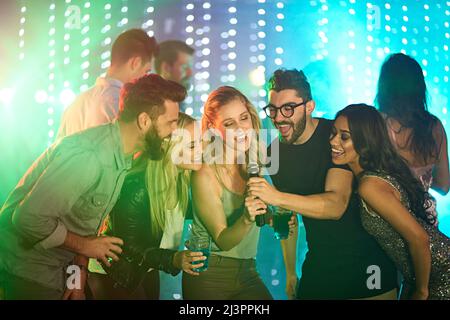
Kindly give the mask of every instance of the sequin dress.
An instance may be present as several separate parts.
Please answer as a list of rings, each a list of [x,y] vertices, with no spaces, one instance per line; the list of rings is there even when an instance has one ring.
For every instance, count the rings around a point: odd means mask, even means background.
[[[363,172],[359,177],[359,179],[370,176],[379,178],[383,180],[399,191],[402,203],[426,231],[430,237],[431,261],[432,264],[429,283],[429,299],[441,299],[450,300],[450,238],[447,237],[436,228],[428,224],[411,211],[407,194],[395,178],[383,173],[375,172]],[[363,226],[369,234],[371,234],[394,262],[404,278],[402,295],[402,299],[408,299],[414,290],[415,282],[414,268],[407,244],[400,234],[386,221],[375,212],[361,199],[362,204],[361,209],[361,218]]]

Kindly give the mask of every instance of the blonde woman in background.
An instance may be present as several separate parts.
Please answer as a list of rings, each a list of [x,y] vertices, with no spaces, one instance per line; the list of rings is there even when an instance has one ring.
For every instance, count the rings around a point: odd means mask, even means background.
[[[162,237],[160,247],[167,249],[175,249],[179,247],[181,240],[185,218],[188,213],[192,214],[191,201],[190,180],[192,171],[198,171],[202,165],[201,130],[200,123],[193,118],[181,112],[178,124],[179,128],[173,134],[166,153],[164,159],[160,161],[151,160],[148,162],[146,175],[147,187],[150,200],[150,210],[155,222],[152,226],[152,232],[157,233],[164,231]]]

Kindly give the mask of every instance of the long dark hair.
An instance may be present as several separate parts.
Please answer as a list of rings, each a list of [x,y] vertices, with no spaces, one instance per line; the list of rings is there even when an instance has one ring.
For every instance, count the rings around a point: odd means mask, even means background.
[[[427,217],[424,206],[425,200],[428,194],[424,189],[422,185],[414,176],[410,170],[406,162],[398,153],[390,141],[386,125],[383,118],[376,108],[365,104],[352,104],[337,113],[336,118],[342,116],[347,119],[354,147],[360,157],[359,162],[364,171],[383,172],[395,178],[406,192],[409,200],[411,208],[416,215],[432,225],[433,222]]]
[[[407,141],[405,147],[411,150],[414,155],[422,158],[424,162],[428,162],[430,159],[437,158],[440,147],[435,140],[433,136],[433,130],[438,121],[435,116],[428,112],[427,95],[427,89],[422,69],[416,60],[409,56],[402,53],[397,53],[389,56],[382,65],[379,78],[376,99],[380,111],[399,122],[402,128],[411,128],[412,132]]]

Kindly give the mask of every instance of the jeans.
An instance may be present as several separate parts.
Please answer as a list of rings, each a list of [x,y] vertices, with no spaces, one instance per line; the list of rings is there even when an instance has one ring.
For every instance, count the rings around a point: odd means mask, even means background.
[[[238,259],[212,255],[209,258],[209,265],[206,271],[200,272],[200,276],[194,276],[184,273],[182,282],[183,298],[187,300],[272,300],[273,298],[256,271],[256,263],[254,259]]]
[[[5,272],[6,273],[2,273],[2,280],[1,285],[3,288],[3,299],[8,300],[61,300],[63,296],[64,292],[62,291],[46,287],[36,282],[25,279]]]
[[[159,280],[159,274],[158,270],[153,270],[147,273],[146,276],[140,285],[133,292],[126,289],[115,286],[115,282],[108,275],[93,273],[89,273],[88,283],[89,287],[92,292],[93,298],[95,300],[159,300],[159,291],[160,287]]]

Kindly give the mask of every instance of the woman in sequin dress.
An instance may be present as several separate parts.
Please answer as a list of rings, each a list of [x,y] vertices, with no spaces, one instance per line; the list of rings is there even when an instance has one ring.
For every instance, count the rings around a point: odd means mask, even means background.
[[[358,178],[358,190],[362,203],[361,217],[363,226],[379,243],[396,265],[404,278],[402,298],[407,299],[450,299],[450,239],[433,226],[433,220],[428,217],[424,205],[427,195],[419,181],[415,178],[405,162],[398,154],[390,142],[386,125],[380,113],[373,107],[361,104],[348,106],[337,114],[331,139],[332,154],[333,162],[337,164],[347,164]]]

